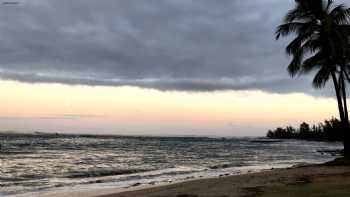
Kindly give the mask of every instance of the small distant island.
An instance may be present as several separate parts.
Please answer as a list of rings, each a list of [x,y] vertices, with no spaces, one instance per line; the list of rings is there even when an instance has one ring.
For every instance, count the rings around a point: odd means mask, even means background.
[[[342,128],[340,120],[334,118],[330,118],[332,119],[326,120],[322,123],[311,125],[305,122],[300,124],[299,128],[295,128],[291,126],[279,127],[273,130],[269,130],[267,133],[267,137],[273,139],[300,139],[304,140],[327,141],[342,141],[344,137]]]

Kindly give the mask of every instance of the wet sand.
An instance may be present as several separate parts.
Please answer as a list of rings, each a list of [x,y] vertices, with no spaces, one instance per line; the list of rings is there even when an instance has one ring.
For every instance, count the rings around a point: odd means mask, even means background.
[[[137,189],[133,191],[127,191],[105,195],[96,195],[96,197],[237,197],[250,197],[264,195],[264,193],[275,190],[277,188],[282,188],[286,186],[293,186],[322,183],[326,184],[325,187],[330,183],[334,184],[341,183],[345,187],[350,188],[350,166],[346,165],[339,165],[335,166],[325,165],[316,165],[312,166],[308,166],[282,169],[274,169],[262,172],[242,175],[228,176],[213,178],[195,180],[161,186],[156,186],[149,188]]]

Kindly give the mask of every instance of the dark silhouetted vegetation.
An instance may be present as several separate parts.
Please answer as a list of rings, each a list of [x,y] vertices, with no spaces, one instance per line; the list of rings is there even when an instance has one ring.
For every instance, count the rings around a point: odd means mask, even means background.
[[[267,137],[271,138],[282,139],[301,139],[306,140],[329,141],[342,141],[343,139],[342,125],[340,121],[335,118],[333,118],[329,120],[326,120],[322,123],[315,125],[310,126],[308,123],[304,122],[300,124],[299,128],[295,128],[291,126],[288,126],[284,128],[280,127],[275,129],[276,130],[269,130],[267,134]]]

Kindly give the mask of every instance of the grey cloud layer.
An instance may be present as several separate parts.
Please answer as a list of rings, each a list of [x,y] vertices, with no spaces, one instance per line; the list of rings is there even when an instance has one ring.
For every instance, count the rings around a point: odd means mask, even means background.
[[[34,83],[39,82],[113,86],[130,85],[163,90],[179,90],[202,91],[235,89],[259,89],[276,92],[305,92],[310,90],[310,79],[290,80],[285,68],[289,60],[284,54],[284,42],[275,42],[273,36],[274,29],[293,2],[277,0],[223,0],[217,1],[207,0],[66,0],[22,0],[18,6],[0,6],[0,78]]]

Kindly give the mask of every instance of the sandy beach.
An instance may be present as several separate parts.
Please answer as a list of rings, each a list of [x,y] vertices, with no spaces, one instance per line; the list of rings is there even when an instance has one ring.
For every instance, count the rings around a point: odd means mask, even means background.
[[[309,196],[309,192],[316,196],[336,196],[346,196],[350,194],[349,188],[350,186],[350,166],[344,165],[316,165],[312,166],[307,166],[282,169],[274,169],[262,172],[242,175],[230,176],[224,176],[216,178],[202,179],[178,183],[162,186],[157,186],[149,188],[123,192],[119,193],[104,195],[98,195],[95,197],[234,197],[239,196],[243,197],[264,196],[283,196]],[[322,192],[326,189],[329,194]]]

